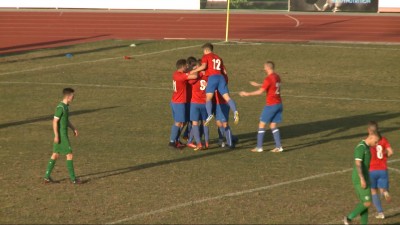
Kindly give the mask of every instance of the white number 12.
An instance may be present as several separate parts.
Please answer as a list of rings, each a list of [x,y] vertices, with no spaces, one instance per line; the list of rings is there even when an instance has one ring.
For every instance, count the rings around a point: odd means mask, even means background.
[[[212,62],[213,60],[213,64],[214,70],[221,70],[221,60],[219,59],[213,59]]]

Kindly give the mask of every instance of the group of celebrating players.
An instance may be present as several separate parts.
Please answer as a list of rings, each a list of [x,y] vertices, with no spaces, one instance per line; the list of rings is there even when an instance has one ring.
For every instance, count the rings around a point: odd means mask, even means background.
[[[234,101],[230,97],[227,85],[228,77],[226,69],[221,58],[213,52],[213,46],[210,42],[202,46],[204,55],[201,60],[191,57],[178,60],[176,64],[177,69],[173,76],[173,92],[171,105],[174,122],[172,126],[169,146],[180,149],[185,146],[192,147],[195,151],[209,148],[209,134],[208,125],[215,116],[218,129],[220,146],[232,149],[238,140],[232,133],[229,123],[229,110],[233,111],[235,125],[239,122],[239,115]],[[344,218],[344,224],[350,224],[355,217],[361,215],[361,224],[368,224],[368,209],[372,200],[378,212],[376,218],[385,219],[378,191],[386,200],[390,201],[387,158],[394,154],[387,139],[381,135],[376,122],[370,122],[368,126],[368,137],[357,145],[354,156],[355,161],[352,178],[355,189],[360,202],[353,211]],[[249,83],[259,89],[252,92],[239,92],[242,97],[258,95],[267,92],[266,104],[261,114],[257,137],[257,145],[251,152],[263,152],[263,140],[267,123],[271,129],[275,144],[274,152],[282,152],[283,150],[280,139],[280,134],[277,124],[281,122],[283,109],[280,91],[281,78],[274,71],[275,64],[271,61],[263,63],[266,76],[262,84],[254,82]],[[60,154],[66,155],[68,170],[72,184],[82,184],[81,180],[76,177],[73,164],[73,155],[68,136],[68,128],[72,129],[75,136],[78,136],[78,131],[69,119],[69,104],[74,100],[74,90],[66,87],[63,91],[63,100],[57,105],[53,121],[54,140],[53,153],[48,163],[44,179],[44,183],[54,183],[50,176]],[[186,145],[181,143],[180,137],[185,124],[187,128],[183,135],[188,141]],[[204,144],[201,138],[204,134]],[[227,141],[225,146],[224,137]]]
[[[211,43],[207,43],[202,46],[204,55],[201,60],[196,60],[193,56],[186,59],[179,59],[176,64],[177,69],[173,75],[173,93],[171,103],[172,112],[174,123],[172,126],[169,146],[173,148],[182,148],[185,146],[180,140],[181,132],[188,141],[186,146],[194,148],[195,151],[209,148],[209,131],[208,126],[211,120],[215,117],[218,128],[220,146],[233,149],[238,140],[232,133],[231,129],[228,123],[229,119],[229,110],[233,111],[235,125],[239,122],[239,115],[234,100],[230,98],[228,87],[228,75],[222,59],[218,55],[213,52],[214,47]],[[262,147],[266,124],[270,125],[276,145],[272,152],[282,152],[283,150],[280,140],[280,134],[276,124],[281,122],[283,109],[280,94],[280,77],[274,71],[274,63],[270,61],[265,63],[264,68],[267,74],[263,84],[253,82],[249,82],[254,86],[259,87],[259,90],[252,92],[239,92],[240,96],[246,96],[259,95],[266,91],[267,93],[267,103],[261,116],[257,138],[257,147],[251,150],[253,152],[264,152]],[[201,141],[202,134],[204,134],[204,142]],[[185,125],[187,129],[183,132]],[[224,136],[226,141],[226,146],[224,142]]]

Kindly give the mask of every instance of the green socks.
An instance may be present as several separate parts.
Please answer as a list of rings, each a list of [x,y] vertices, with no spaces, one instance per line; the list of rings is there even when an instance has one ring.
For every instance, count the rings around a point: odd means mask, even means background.
[[[368,208],[363,212],[361,214],[361,224],[365,225],[368,224]]]
[[[56,162],[56,160],[50,159],[47,166],[45,177],[47,179],[49,178],[54,167]]]
[[[346,217],[351,220],[352,220],[359,215],[361,215],[361,222],[362,224],[366,224],[365,221],[368,221],[368,207],[365,207],[363,203],[359,203],[355,206],[357,207]],[[366,214],[366,219],[365,217]]]
[[[67,167],[70,177],[71,181],[75,181],[76,177],[75,175],[73,163],[73,160],[66,160]]]

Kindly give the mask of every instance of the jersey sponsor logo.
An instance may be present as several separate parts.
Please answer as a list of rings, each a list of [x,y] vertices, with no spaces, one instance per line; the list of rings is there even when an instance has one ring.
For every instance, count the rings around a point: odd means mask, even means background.
[[[365,200],[370,200],[369,196],[365,196]]]

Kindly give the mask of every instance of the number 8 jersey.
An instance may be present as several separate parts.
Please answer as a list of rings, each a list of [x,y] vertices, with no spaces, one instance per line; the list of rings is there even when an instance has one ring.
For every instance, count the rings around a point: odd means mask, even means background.
[[[387,170],[387,149],[390,148],[390,145],[388,141],[383,135],[381,139],[376,146],[372,147],[370,147],[371,154],[370,171],[381,170]]]

